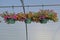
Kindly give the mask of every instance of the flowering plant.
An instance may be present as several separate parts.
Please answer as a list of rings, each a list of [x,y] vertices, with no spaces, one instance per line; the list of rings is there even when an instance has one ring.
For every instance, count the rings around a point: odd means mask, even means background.
[[[57,13],[52,10],[41,10],[38,12],[30,12],[25,14],[21,12],[21,13],[14,14],[10,14],[6,12],[5,14],[2,14],[2,16],[7,23],[12,23],[12,24],[16,22],[14,21],[24,21],[25,23],[38,22],[42,23],[46,23],[50,20],[54,22],[57,22],[58,21],[57,14]]]

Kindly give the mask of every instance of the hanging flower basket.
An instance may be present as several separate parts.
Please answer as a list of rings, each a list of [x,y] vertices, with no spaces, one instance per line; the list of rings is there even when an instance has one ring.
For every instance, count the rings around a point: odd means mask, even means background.
[[[48,19],[43,19],[39,21],[41,22],[39,23],[47,23]]]
[[[10,18],[7,18],[6,21],[7,24],[14,24],[15,22],[15,20]]]
[[[52,10],[41,10],[38,12],[30,12],[25,14],[21,12],[22,13],[13,14],[7,13],[6,11],[6,13],[1,15],[7,23],[11,23],[12,24],[16,22],[14,21],[21,21],[27,23],[35,22],[38,23],[38,22],[42,23],[46,23],[50,20],[54,22],[57,22],[58,20],[57,13]]]
[[[26,19],[25,22],[26,23],[28,24],[31,23],[31,19]]]
[[[9,24],[14,24],[17,19],[17,16],[14,14],[10,14],[12,15],[5,15],[4,18],[5,22]]]
[[[21,12],[22,13],[18,13],[17,16],[17,20],[20,21],[25,21],[26,19],[26,14],[24,14]]]

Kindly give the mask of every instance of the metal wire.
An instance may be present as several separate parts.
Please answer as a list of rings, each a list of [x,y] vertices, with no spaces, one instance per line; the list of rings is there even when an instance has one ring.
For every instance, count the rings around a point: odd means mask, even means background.
[[[14,14],[14,6],[12,6],[12,11]]]
[[[44,5],[25,5],[24,7],[37,7],[48,6],[60,6],[60,4],[46,4]],[[0,8],[8,8],[13,7],[11,6],[0,6]],[[23,7],[23,4],[22,6],[12,6],[14,7]]]

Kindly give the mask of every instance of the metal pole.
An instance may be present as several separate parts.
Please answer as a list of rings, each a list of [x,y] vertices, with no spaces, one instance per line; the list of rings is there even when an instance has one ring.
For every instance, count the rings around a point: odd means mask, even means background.
[[[48,6],[60,6],[60,4],[45,4],[43,5],[25,5],[24,7],[38,7],[45,6],[43,7]],[[11,8],[12,6],[4,6],[0,6],[0,8]],[[22,7],[24,6],[14,6],[12,7]]]
[[[27,23],[25,23],[26,31],[26,40],[28,40],[28,34],[27,27]],[[23,0],[20,0],[22,4],[24,15],[25,13],[25,9]]]

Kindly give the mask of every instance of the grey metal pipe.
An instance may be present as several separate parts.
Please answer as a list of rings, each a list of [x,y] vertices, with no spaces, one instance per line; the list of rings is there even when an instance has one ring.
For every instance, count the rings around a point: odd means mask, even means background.
[[[27,7],[37,7],[48,6],[60,6],[60,4],[47,4],[43,5],[27,5],[23,6],[25,5],[19,6],[0,6],[0,8],[6,8],[17,7],[24,7],[22,6]]]
[[[26,33],[26,40],[28,40],[28,29],[27,31],[28,27],[27,29],[27,23],[25,23]],[[22,4],[24,15],[25,13],[25,8],[23,0],[20,0]]]

